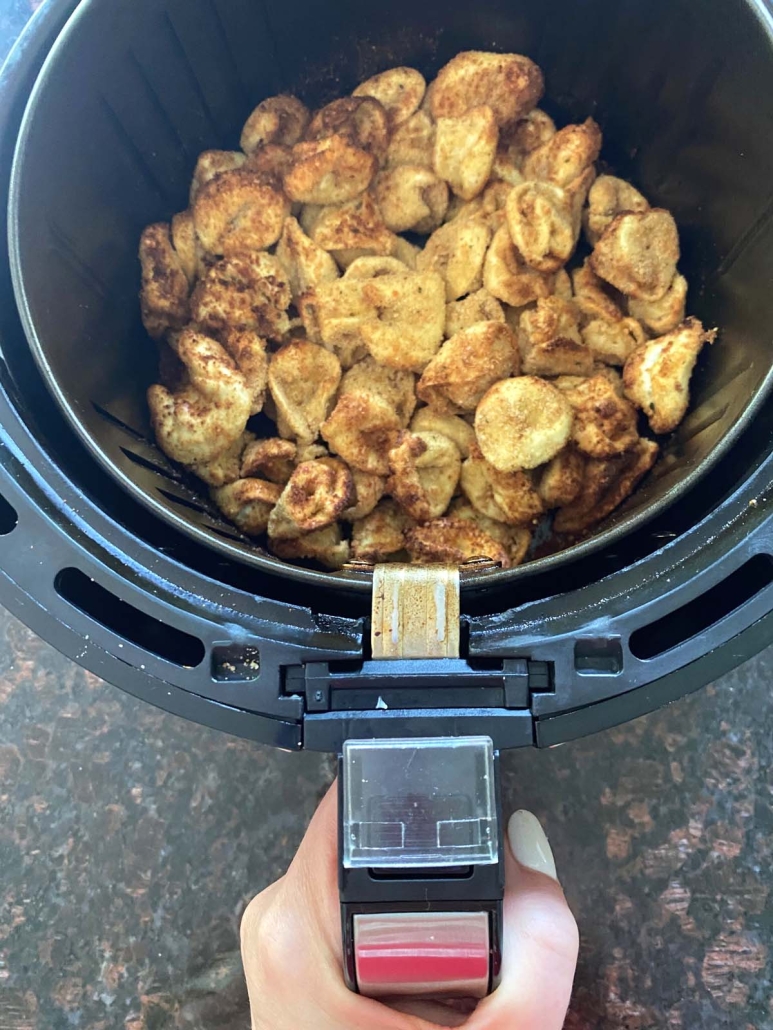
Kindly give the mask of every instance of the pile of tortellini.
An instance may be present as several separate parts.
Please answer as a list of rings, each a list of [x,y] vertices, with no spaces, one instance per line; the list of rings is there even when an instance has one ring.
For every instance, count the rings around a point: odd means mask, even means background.
[[[148,402],[158,446],[207,484],[219,509],[247,536],[261,538],[280,559],[311,560],[335,570],[351,560],[372,563],[394,560],[459,563],[481,556],[512,568],[528,555],[535,525],[552,511],[552,530],[569,541],[585,533],[629,495],[656,460],[659,445],[639,430],[669,434],[687,413],[689,380],[702,345],[715,335],[685,313],[687,282],[677,270],[679,238],[672,214],[650,204],[632,184],[595,170],[603,138],[593,119],[559,129],[537,105],[544,91],[542,71],[526,56],[466,51],[452,59],[430,84],[411,67],[386,70],[313,114],[294,96],[280,95],[260,102],[243,129],[240,151],[205,151],[197,162],[187,210],[145,230],[140,245],[143,323],[160,346],[160,383],[149,387]],[[586,258],[574,254],[584,233]]]

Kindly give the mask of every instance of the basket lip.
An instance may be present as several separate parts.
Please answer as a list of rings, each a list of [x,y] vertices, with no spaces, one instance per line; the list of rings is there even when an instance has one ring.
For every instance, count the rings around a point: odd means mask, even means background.
[[[11,276],[16,303],[26,339],[46,387],[79,439],[104,470],[134,499],[175,530],[231,560],[252,567],[260,572],[316,587],[333,587],[356,593],[370,593],[371,578],[345,571],[334,573],[303,568],[283,562],[247,543],[231,542],[195,524],[172,510],[143,489],[116,465],[95,439],[59,384],[35,325],[28,301],[24,273],[25,263],[19,222],[29,138],[34,128],[38,110],[45,100],[50,80],[55,73],[61,57],[76,35],[81,21],[88,18],[95,6],[108,0],[80,0],[47,54],[26,104],[14,151],[8,198],[8,247]],[[641,509],[618,518],[614,524],[595,535],[548,556],[536,559],[509,570],[491,570],[464,576],[462,588],[465,592],[480,587],[495,588],[541,575],[599,552],[646,525],[685,495],[726,455],[761,408],[773,389],[773,369],[772,365],[740,417],[704,459],[686,473],[665,495]],[[773,8],[764,0],[745,0],[767,35],[773,52]]]

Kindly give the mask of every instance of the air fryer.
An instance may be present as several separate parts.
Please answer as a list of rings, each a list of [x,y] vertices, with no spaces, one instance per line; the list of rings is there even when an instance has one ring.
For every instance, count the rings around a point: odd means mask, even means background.
[[[493,763],[502,748],[552,745],[624,721],[699,688],[771,642],[773,579],[771,356],[773,316],[773,8],[762,0],[716,2],[576,0],[427,4],[218,0],[48,0],[29,25],[3,70],[0,92],[0,173],[8,200],[8,252],[2,264],[0,403],[0,600],[60,650],[105,679],[169,711],[273,746],[343,752],[359,740],[412,742],[469,739],[479,775],[481,739]],[[528,53],[546,72],[548,110],[561,124],[593,115],[603,128],[608,165],[674,214],[680,229],[692,313],[721,330],[717,345],[705,348],[693,380],[691,411],[636,494],[581,544],[507,572],[476,564],[460,571],[458,647],[440,657],[383,655],[371,650],[372,571],[318,572],[280,562],[240,535],[154,446],[143,393],[155,370],[155,351],[139,323],[137,244],[142,227],[184,208],[195,159],[203,149],[236,147],[241,125],[258,100],[281,91],[295,92],[313,107],[348,92],[365,77],[396,64],[413,65],[430,78],[455,52],[477,48]],[[467,898],[451,873],[461,861],[450,848],[433,883],[438,911],[489,912],[488,990],[494,985],[498,882],[494,862],[472,863]],[[353,866],[341,876],[346,918],[384,909],[410,910],[417,888],[384,888]],[[341,782],[356,789],[356,762]]]

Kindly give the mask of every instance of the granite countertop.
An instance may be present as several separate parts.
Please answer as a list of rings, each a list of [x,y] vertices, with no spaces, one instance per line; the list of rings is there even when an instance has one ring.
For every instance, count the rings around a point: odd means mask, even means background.
[[[0,1021],[1,1030],[240,1029],[249,1025],[237,946],[239,916],[249,898],[283,872],[333,771],[329,757],[271,751],[180,720],[143,704],[76,667],[6,614],[0,614]],[[503,759],[505,809],[534,809],[548,829],[565,888],[581,927],[582,953],[568,1026],[572,1030],[719,1030],[771,1030],[773,1021],[770,985],[773,930],[771,851],[773,776],[773,709],[769,703],[773,648],[716,684],[667,709],[615,730],[545,752],[509,752]]]
[[[0,613],[0,1030],[162,1030],[228,1030],[249,1025],[238,951],[239,916],[249,898],[283,872],[334,769],[328,756],[277,753],[185,722],[130,698],[75,666],[5,613]],[[770,701],[773,648],[703,691],[635,723],[549,751],[508,753],[503,760],[505,808],[529,807],[544,821],[583,937],[580,964],[567,1027],[571,1030],[773,1030],[773,900],[773,706]],[[0,0],[0,56],[4,54],[37,4],[35,0]]]

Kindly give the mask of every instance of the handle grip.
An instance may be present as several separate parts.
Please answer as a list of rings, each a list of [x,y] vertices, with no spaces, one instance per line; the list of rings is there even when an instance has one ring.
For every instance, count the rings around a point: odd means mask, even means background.
[[[503,878],[497,771],[498,758],[488,737],[347,741],[339,763],[339,870],[345,978],[350,989],[372,997],[404,995],[483,997],[498,985],[501,965]]]

